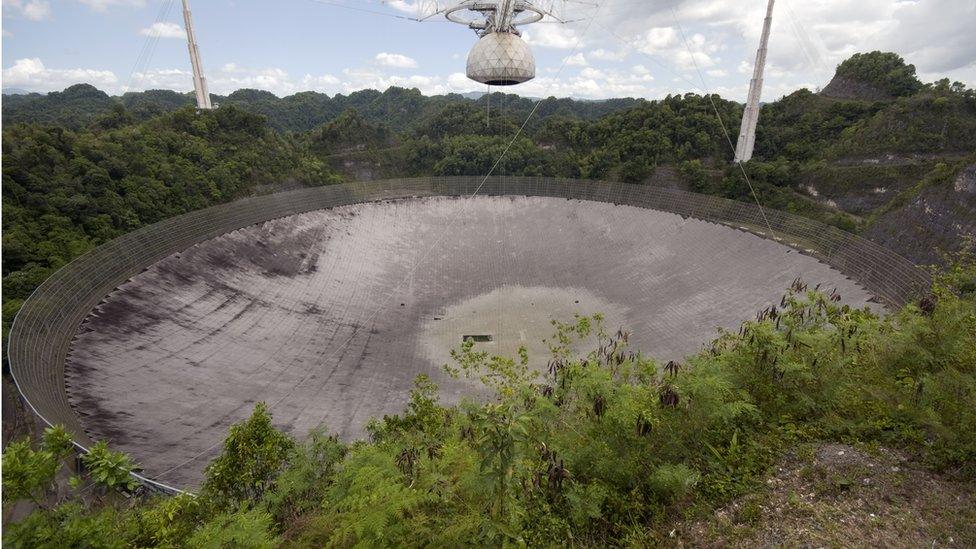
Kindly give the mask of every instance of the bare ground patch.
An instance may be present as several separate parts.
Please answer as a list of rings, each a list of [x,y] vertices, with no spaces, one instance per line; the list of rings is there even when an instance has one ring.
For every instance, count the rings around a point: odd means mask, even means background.
[[[973,483],[956,480],[924,470],[903,454],[883,448],[869,452],[839,443],[800,447],[781,463],[767,480],[765,491],[738,499],[709,518],[676,528],[671,535],[680,546],[699,547],[976,547],[976,491]]]

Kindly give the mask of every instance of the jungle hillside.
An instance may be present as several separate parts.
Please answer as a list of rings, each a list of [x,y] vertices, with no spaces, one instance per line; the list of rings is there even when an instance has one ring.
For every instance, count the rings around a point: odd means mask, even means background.
[[[189,95],[157,90],[112,97],[84,83],[52,94],[3,96],[3,332],[34,289],[59,267],[110,239],[166,218],[235,199],[295,188],[391,177],[486,174],[517,133],[493,174],[584,178],[674,188],[747,201],[811,217],[878,242],[931,269],[934,286],[915,303],[887,314],[844,307],[836,294],[795,281],[780,301],[683,360],[662,363],[629,346],[629,333],[598,315],[554,321],[546,372],[531,370],[526,356],[491,356],[469,342],[454,350],[449,373],[483,382],[489,398],[446,406],[431,381],[420,376],[404,413],[375,419],[360,442],[341,442],[324,425],[303,440],[281,431],[264,404],[230,430],[197,495],[163,496],[136,484],[130,475],[139,465],[103,440],[80,458],[82,473],[73,472],[74,450],[64,429],[33,426],[22,405],[15,429],[6,422],[10,384],[4,381],[3,542],[13,547],[89,547],[796,546],[976,546],[976,179],[976,90],[945,80],[923,83],[897,54],[872,52],[851,56],[823,90],[800,90],[762,106],[754,161],[734,167],[727,134],[738,128],[744,106],[717,96],[676,95],[657,100],[585,101],[492,94],[489,120],[486,97],[434,96],[399,88],[332,96],[309,92],[282,98],[253,89],[215,98],[217,110],[197,112]],[[541,100],[523,132],[518,128]]]

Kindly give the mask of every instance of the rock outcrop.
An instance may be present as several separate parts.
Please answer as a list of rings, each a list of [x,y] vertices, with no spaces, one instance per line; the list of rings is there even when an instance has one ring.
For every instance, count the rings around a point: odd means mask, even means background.
[[[894,98],[884,91],[869,83],[843,76],[835,75],[831,81],[820,93],[822,96],[834,99],[868,101],[886,101]]]
[[[976,165],[970,165],[962,171],[951,184],[936,185],[925,188],[907,205],[882,215],[863,235],[904,256],[919,264],[942,264],[942,253],[958,251],[965,243],[967,238],[976,237]]]

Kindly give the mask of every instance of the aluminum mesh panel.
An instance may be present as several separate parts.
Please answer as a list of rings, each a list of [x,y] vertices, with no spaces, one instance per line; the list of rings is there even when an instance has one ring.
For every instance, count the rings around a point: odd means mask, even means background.
[[[904,258],[869,241],[812,220],[777,211],[766,211],[774,234],[768,233],[758,208],[754,205],[674,190],[613,183],[526,177],[450,177],[391,180],[319,187],[249,198],[172,218],[138,230],[114,240],[73,261],[44,282],[25,303],[13,324],[8,347],[11,370],[19,389],[34,411],[47,423],[65,425],[83,450],[91,443],[67,398],[64,373],[66,356],[77,329],[92,309],[117,287],[147,267],[176,252],[231,231],[281,217],[333,207],[392,198],[438,196],[513,195],[570,198],[636,206],[724,224],[782,242],[824,262],[857,281],[891,307],[901,307],[929,285],[928,275]]]

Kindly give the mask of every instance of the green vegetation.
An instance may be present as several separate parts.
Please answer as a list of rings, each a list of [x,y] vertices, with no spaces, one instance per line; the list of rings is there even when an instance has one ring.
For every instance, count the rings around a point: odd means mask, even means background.
[[[112,98],[88,85],[76,85],[60,93],[5,97],[3,144],[3,327],[5,336],[15,313],[30,293],[57,268],[95,246],[148,223],[269,189],[388,177],[486,174],[506,151],[494,175],[533,175],[617,180],[644,184],[677,172],[678,183],[689,190],[752,202],[752,193],[739,168],[730,167],[731,151],[722,126],[734,134],[741,116],[741,105],[720,98],[689,94],[652,101],[623,99],[600,102],[544,99],[518,139],[511,141],[536,102],[514,95],[493,94],[490,121],[484,108],[487,98],[471,100],[458,95],[424,97],[416,90],[365,91],[332,97],[310,92],[279,99],[268,92],[241,90],[219,100],[221,109],[196,114],[187,95],[158,90]],[[886,102],[838,101],[802,90],[764,107],[758,131],[756,159],[746,169],[762,203],[858,232],[875,221],[885,204],[844,203],[844,195],[869,193],[871,188],[917,189],[944,158],[956,173],[966,164],[959,160],[976,150],[976,91],[945,81],[914,87],[914,70],[894,55],[874,53],[851,57],[837,73],[898,88],[897,99]],[[881,177],[832,166],[836,162],[885,154],[927,155],[906,168],[900,165]],[[819,199],[808,192],[814,186],[825,195]]]
[[[858,53],[843,62],[837,69],[837,76],[870,84],[889,95],[897,97],[909,96],[914,94],[923,88],[923,84],[917,79],[915,66],[908,64],[898,54],[887,52],[874,51],[867,53]]]
[[[494,393],[487,401],[440,406],[436,388],[421,375],[404,414],[373,421],[366,440],[347,445],[316,431],[306,441],[296,441],[273,428],[269,411],[261,403],[249,419],[233,427],[221,455],[212,462],[198,497],[103,499],[83,505],[82,491],[57,507],[39,509],[22,522],[5,526],[5,542],[18,546],[65,546],[84,538],[90,546],[297,547],[369,546],[640,545],[664,543],[675,526],[707,517],[732,499],[762,492],[764,475],[790,448],[816,441],[899,448],[928,468],[963,480],[976,474],[976,303],[976,256],[964,253],[955,266],[939,274],[931,297],[886,318],[838,304],[836,295],[810,291],[798,280],[780,302],[734,332],[723,333],[699,355],[663,365],[628,348],[626,332],[607,333],[599,315],[555,324],[548,371],[534,372],[524,351],[514,358],[487,355],[469,341],[454,353],[450,372],[479,379]],[[51,430],[39,452],[25,442],[12,444],[4,454],[4,490],[8,500],[28,497],[41,503],[53,477],[52,461],[64,455],[64,437]],[[132,468],[124,459],[86,461],[98,486],[120,486],[112,473]],[[762,518],[763,509],[749,498],[739,516],[754,524]],[[597,350],[581,356],[570,350],[579,342],[596,340]],[[852,481],[839,480],[832,489],[845,491]]]
[[[764,521],[759,491],[764,476],[789,448],[827,441],[872,448],[883,445],[908,453],[920,465],[947,477],[973,480],[976,470],[976,266],[972,252],[963,252],[955,265],[939,274],[932,296],[886,318],[839,306],[832,296],[809,291],[798,281],[780,304],[686,361],[662,365],[629,349],[625,332],[606,333],[599,316],[556,325],[549,371],[537,376],[524,357],[488,357],[472,341],[454,353],[453,373],[480,378],[495,394],[490,400],[443,407],[431,382],[420,378],[404,415],[375,420],[365,441],[343,444],[322,428],[300,442],[275,429],[268,409],[260,404],[250,419],[234,426],[197,496],[151,497],[131,483],[132,460],[100,443],[83,460],[86,473],[55,489],[72,447],[63,429],[49,429],[39,442],[12,442],[3,453],[4,504],[28,500],[37,510],[17,524],[4,524],[4,541],[12,546],[113,547],[572,545],[592,546],[664,544],[675,525],[700,519],[741,496],[740,518],[750,525]],[[197,113],[186,95],[158,90],[114,99],[84,84],[55,94],[3,98],[3,333],[27,296],[53,271],[96,245],[151,222],[274,188],[389,176],[486,174],[505,153],[494,174],[576,177],[679,186],[699,192],[752,202],[750,186],[735,166],[722,125],[735,134],[742,106],[717,98],[689,94],[651,101],[625,99],[602,102],[545,99],[518,139],[512,140],[535,101],[495,93],[489,122],[485,102],[456,96],[425,97],[415,90],[362,91],[344,97],[305,93],[279,99],[265,92],[244,89],[219,100],[220,110]],[[976,91],[944,81],[922,86],[900,57],[875,52],[854,57],[839,68],[837,75],[881,89],[890,100],[840,100],[802,90],[763,107],[755,159],[744,168],[762,203],[860,232],[910,203],[928,188],[952,188],[960,171],[976,161]],[[597,338],[597,350],[583,357],[569,351],[577,341]]]
[[[306,184],[322,184],[340,180],[327,166],[306,154],[303,144],[269,130],[263,118],[232,107],[200,114],[189,107],[136,124],[121,106],[86,129],[76,130],[35,125],[16,125],[3,129],[3,252],[4,338],[13,315],[29,294],[56,269],[95,246],[144,225],[210,205],[247,196],[258,183],[297,181]]]
[[[318,92],[302,92],[283,98],[262,90],[243,89],[226,96],[213,96],[214,102],[222,106],[233,106],[267,117],[271,129],[282,132],[304,132],[312,130],[334,119],[347,110],[354,109],[370,122],[387,124],[399,131],[414,129],[434,114],[453,104],[473,104],[485,107],[487,96],[473,101],[457,94],[426,97],[417,90],[392,87],[384,92],[364,90],[347,95],[338,94],[332,97]],[[168,90],[153,90],[127,93],[120,98],[113,98],[88,84],[78,84],[59,92],[48,94],[4,95],[3,124],[36,123],[79,129],[111,111],[115,105],[121,104],[138,119],[142,120],[195,104],[191,93],[182,94]],[[622,98],[603,101],[577,101],[570,99],[551,99],[538,109],[538,117],[560,116],[593,119],[644,103],[641,99]],[[510,112],[523,120],[535,105],[535,100],[512,95],[492,94],[492,108]]]

